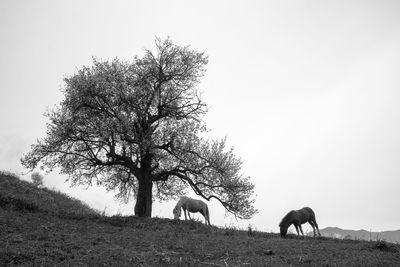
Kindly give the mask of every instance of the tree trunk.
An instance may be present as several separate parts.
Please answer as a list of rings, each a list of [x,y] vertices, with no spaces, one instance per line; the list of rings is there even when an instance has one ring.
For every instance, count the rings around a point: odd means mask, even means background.
[[[153,184],[149,175],[145,175],[139,181],[139,185],[136,204],[135,205],[135,216],[142,217],[151,217],[152,209],[152,188]]]

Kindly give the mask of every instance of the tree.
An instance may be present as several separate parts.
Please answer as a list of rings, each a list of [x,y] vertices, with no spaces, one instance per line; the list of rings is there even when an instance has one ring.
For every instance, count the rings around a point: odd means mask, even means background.
[[[44,179],[42,175],[40,173],[36,172],[35,172],[31,174],[32,183],[37,187],[42,187],[43,185],[43,179]]]
[[[52,169],[57,167],[68,176],[73,185],[97,183],[104,186],[109,190],[117,190],[117,197],[127,199],[132,195],[136,196],[135,216],[151,217],[152,200],[154,196],[160,200],[173,199],[183,194],[190,188],[198,195],[207,200],[216,199],[230,212],[239,218],[249,218],[255,214],[253,194],[254,185],[250,182],[250,178],[240,174],[242,161],[234,155],[232,149],[226,149],[225,140],[210,140],[205,138],[207,130],[201,117],[208,111],[196,86],[204,73],[208,58],[202,53],[176,45],[169,38],[165,40],[156,39],[156,55],[147,49],[143,58],[135,57],[132,63],[116,59],[109,61],[100,61],[93,58],[93,66],[80,69],[73,76],[65,78],[64,99],[56,108],[45,115],[49,118],[46,137],[38,141],[21,160],[23,165],[32,170],[40,163],[42,168]]]

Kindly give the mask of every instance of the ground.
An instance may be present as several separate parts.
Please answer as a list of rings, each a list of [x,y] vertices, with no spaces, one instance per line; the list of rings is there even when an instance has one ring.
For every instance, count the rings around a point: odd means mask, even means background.
[[[72,208],[67,212],[56,210],[49,210],[39,200],[33,205],[28,205],[27,198],[21,195],[29,188],[29,194],[35,196],[40,195],[43,189],[35,189],[23,183],[17,185],[24,189],[11,192],[10,186],[15,186],[14,182],[8,182],[8,190],[2,190],[6,187],[0,174],[0,266],[16,265],[23,266],[181,266],[400,266],[400,245],[383,242],[372,242],[326,238],[298,238],[292,235],[285,239],[280,238],[278,234],[254,231],[250,229],[244,230],[207,226],[197,221],[184,221],[156,218],[121,217],[121,216],[107,217],[83,208],[75,213]]]

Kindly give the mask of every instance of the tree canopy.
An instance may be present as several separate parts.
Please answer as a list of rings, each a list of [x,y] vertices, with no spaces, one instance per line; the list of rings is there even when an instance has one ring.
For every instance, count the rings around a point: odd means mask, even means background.
[[[208,59],[203,52],[198,52],[188,47],[175,45],[169,38],[164,40],[156,39],[156,54],[147,49],[143,57],[135,57],[132,62],[115,59],[110,61],[93,59],[93,65],[83,67],[70,77],[65,78],[64,99],[57,107],[46,114],[49,120],[46,137],[39,140],[21,160],[24,166],[32,170],[39,166],[49,169],[60,168],[61,172],[68,175],[73,185],[97,183],[117,192],[117,197],[127,199],[131,196],[136,196],[135,214],[139,216],[150,216],[153,196],[161,200],[173,199],[184,194],[191,188],[196,194],[207,200],[216,199],[230,212],[239,218],[250,218],[255,214],[253,192],[254,186],[248,177],[241,174],[242,160],[234,155],[232,148],[226,148],[226,139],[212,140],[206,138],[207,130],[202,118],[207,111],[207,105],[203,101],[197,87],[199,80],[204,74]]]

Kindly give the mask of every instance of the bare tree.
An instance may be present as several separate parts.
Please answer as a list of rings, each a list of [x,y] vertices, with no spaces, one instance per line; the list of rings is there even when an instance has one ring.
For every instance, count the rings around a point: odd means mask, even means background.
[[[46,137],[38,141],[21,160],[24,166],[33,170],[39,163],[48,168],[60,167],[62,173],[68,174],[72,184],[103,184],[107,189],[119,191],[117,197],[125,199],[132,195],[136,196],[135,215],[151,217],[152,201],[154,196],[161,200],[173,199],[182,194],[189,188],[204,199],[216,199],[230,212],[240,218],[249,218],[255,214],[253,194],[254,187],[249,178],[241,175],[242,161],[234,155],[232,149],[226,149],[224,140],[209,140],[204,138],[206,129],[201,117],[207,112],[207,106],[202,100],[197,88],[199,78],[203,76],[208,59],[204,54],[175,44],[169,39],[164,40],[156,39],[156,54],[147,49],[143,58],[136,57],[132,63],[115,59],[111,61],[103,61],[93,60],[93,66],[80,69],[76,74],[65,79],[65,98],[57,108],[47,114],[49,120]]]

